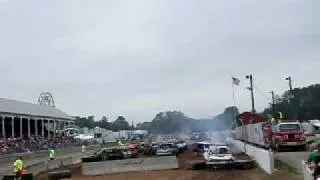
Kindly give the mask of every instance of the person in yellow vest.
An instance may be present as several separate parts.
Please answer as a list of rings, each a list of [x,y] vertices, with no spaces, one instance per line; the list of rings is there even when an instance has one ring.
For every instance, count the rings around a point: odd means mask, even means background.
[[[120,138],[118,141],[118,146],[123,146],[123,144]]]
[[[271,119],[271,123],[272,125],[276,124],[275,118],[272,117]]]
[[[54,148],[52,148],[49,153],[49,156],[50,160],[54,160],[55,156],[55,152]]]
[[[15,178],[16,180],[20,180],[22,178],[22,174],[24,169],[23,160],[22,162],[22,158],[20,155],[19,157],[16,161],[15,159],[14,166]]]
[[[282,120],[283,119],[283,115],[282,112],[278,112],[279,116],[279,120]]]

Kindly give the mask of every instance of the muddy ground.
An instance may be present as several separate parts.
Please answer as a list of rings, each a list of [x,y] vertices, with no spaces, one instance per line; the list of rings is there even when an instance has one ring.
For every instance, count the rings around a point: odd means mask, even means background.
[[[295,180],[302,180],[303,176],[291,173],[286,170],[278,170],[272,175],[268,175],[259,168],[257,168],[246,170],[229,170],[225,171],[193,170],[187,170],[187,161],[191,159],[192,160],[201,160],[202,158],[193,154],[194,153],[187,152],[179,156],[179,170],[154,171],[132,172],[124,173],[112,174],[100,176],[81,176],[81,164],[74,165],[69,167],[59,168],[62,169],[67,169],[71,170],[72,175],[72,179],[79,180],[143,180],[205,180],[288,180],[286,179]],[[48,176],[47,172],[37,175],[36,180],[46,180]],[[246,156],[239,156],[238,159],[246,159]]]

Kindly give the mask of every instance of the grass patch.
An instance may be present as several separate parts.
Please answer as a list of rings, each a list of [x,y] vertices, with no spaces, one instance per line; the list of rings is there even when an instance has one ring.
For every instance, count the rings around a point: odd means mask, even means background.
[[[297,175],[301,173],[298,173],[297,169],[280,160],[279,159],[275,159],[275,168],[281,170],[285,170],[289,172],[290,173],[296,174]]]
[[[110,148],[119,147],[118,142],[107,142],[109,143],[104,143],[103,147],[108,148]]]

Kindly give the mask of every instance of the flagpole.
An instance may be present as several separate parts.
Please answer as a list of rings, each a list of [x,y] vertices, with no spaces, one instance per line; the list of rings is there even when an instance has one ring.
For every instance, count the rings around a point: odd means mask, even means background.
[[[233,111],[233,116],[234,120],[233,118],[234,124],[235,127],[236,123],[236,115],[235,108],[236,106],[235,93],[234,83],[232,81],[232,91],[233,105],[234,106]]]
[[[236,106],[235,94],[235,90],[233,82],[232,84],[232,90],[233,102],[233,106]]]
[[[236,104],[235,93],[235,89],[234,85],[235,85],[233,81],[232,83],[232,91],[233,103],[234,109],[233,113],[234,119],[234,125],[237,125],[237,122],[236,117],[237,119],[236,114],[236,108],[235,110]],[[246,140],[244,143],[244,153],[246,153]],[[233,77],[232,78],[233,80]]]

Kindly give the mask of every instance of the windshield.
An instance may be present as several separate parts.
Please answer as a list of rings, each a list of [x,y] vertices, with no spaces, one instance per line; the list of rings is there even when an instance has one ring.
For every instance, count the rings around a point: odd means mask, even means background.
[[[163,144],[159,146],[161,147],[159,148],[165,149],[170,148],[174,148],[174,145],[172,144]]]
[[[213,149],[210,149],[210,153],[217,154],[229,154],[230,152],[228,148],[224,147],[210,147]]]
[[[279,126],[279,131],[282,132],[293,131],[297,131],[301,130],[301,128],[299,124],[282,124],[280,125]]]

